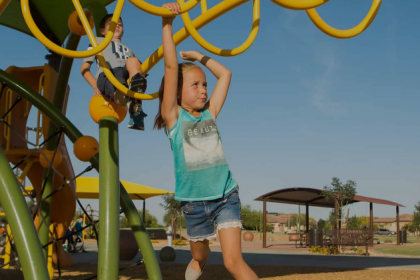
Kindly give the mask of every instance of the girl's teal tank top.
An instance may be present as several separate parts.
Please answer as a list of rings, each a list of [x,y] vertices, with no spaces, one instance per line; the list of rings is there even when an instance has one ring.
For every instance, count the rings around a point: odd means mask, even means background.
[[[208,109],[203,110],[198,118],[193,116],[181,108],[177,122],[168,133],[169,138],[174,157],[175,175],[176,180],[175,199],[181,201],[203,201],[214,200],[220,198],[237,186],[237,182],[233,179],[223,151],[220,135],[215,122]]]

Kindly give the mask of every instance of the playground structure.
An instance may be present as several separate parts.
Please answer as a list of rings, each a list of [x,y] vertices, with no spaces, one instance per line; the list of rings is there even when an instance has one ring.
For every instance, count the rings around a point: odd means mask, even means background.
[[[93,97],[90,106],[91,117],[99,124],[99,147],[89,136],[85,136],[65,117],[67,99],[70,93],[68,85],[73,59],[96,55],[105,74],[118,90],[127,95],[138,99],[149,100],[157,98],[157,93],[141,94],[131,91],[117,81],[109,69],[101,52],[111,41],[125,1],[118,0],[109,31],[99,45],[92,30],[93,24],[99,34],[99,21],[108,12],[104,7],[114,1],[101,0],[89,1],[72,0],[74,7],[68,2],[39,0],[0,0],[0,23],[35,37],[51,51],[48,65],[25,68],[11,66],[4,71],[0,69],[0,171],[0,201],[7,216],[9,224],[5,230],[8,242],[14,242],[25,279],[52,279],[55,264],[60,274],[60,266],[70,265],[72,261],[70,255],[61,248],[65,233],[74,215],[77,202],[81,206],[75,191],[75,179],[94,168],[100,173],[100,214],[101,220],[99,248],[98,279],[118,279],[119,263],[117,252],[119,247],[119,219],[120,207],[128,220],[141,251],[149,279],[162,279],[157,260],[145,227],[131,199],[119,178],[118,153],[118,125],[127,113],[126,109],[100,97]],[[259,30],[260,0],[253,0],[253,17],[250,35],[241,46],[230,50],[218,48],[207,42],[198,32],[200,28],[229,11],[250,1],[246,0],[235,0],[223,1],[208,10],[206,0],[191,0],[186,2],[178,0],[182,12],[181,16],[185,26],[173,36],[176,46],[190,36],[202,47],[211,53],[222,56],[236,56],[247,50],[255,40]],[[314,24],[327,35],[342,39],[356,36],[368,28],[380,8],[381,0],[374,0],[366,17],[356,27],[346,30],[338,30],[325,23],[316,11],[316,7],[325,4],[329,0],[272,0],[273,3],[288,9],[305,10]],[[74,153],[80,161],[89,161],[90,165],[76,176],[64,140],[65,135],[74,145]],[[171,16],[171,12],[141,0],[129,0],[132,4],[143,11],[156,16]],[[143,73],[149,72],[163,57],[162,45],[142,63]],[[27,122],[33,107],[38,110],[35,143],[28,140]],[[85,33],[88,37],[93,48],[86,51],[76,51],[81,36]],[[200,3],[202,14],[192,21],[188,12]],[[34,186],[34,192],[29,192],[22,183],[26,176]],[[9,258],[0,268],[5,268],[17,261]],[[24,195],[32,199],[33,205],[29,210]],[[13,171],[17,168],[23,172],[17,177]],[[87,227],[97,222],[89,219]],[[66,40],[66,48],[60,47]]]

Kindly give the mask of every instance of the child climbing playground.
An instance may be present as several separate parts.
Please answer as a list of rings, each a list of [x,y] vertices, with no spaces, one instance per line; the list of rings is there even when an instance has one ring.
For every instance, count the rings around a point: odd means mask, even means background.
[[[195,51],[180,51],[181,59],[191,61],[178,64],[177,55],[173,36],[172,23],[175,17],[162,17],[163,33],[163,46],[165,73],[159,92],[159,111],[156,117],[154,127],[158,129],[164,128],[169,138],[174,157],[176,182],[175,199],[181,201],[182,208],[186,223],[193,258],[187,268],[185,275],[186,280],[194,280],[200,277],[210,254],[209,241],[219,233],[224,263],[227,269],[235,279],[248,280],[259,279],[243,259],[241,248],[241,231],[242,227],[239,188],[230,171],[223,150],[220,136],[216,123],[216,119],[222,108],[227,95],[231,79],[231,71],[213,59]],[[193,61],[198,61],[209,70],[218,80],[210,99],[208,100],[207,84],[205,72],[197,65]],[[174,16],[180,13],[180,6],[176,3],[170,3],[162,6],[172,11]]]
[[[130,90],[140,93],[145,93],[147,86],[147,80],[141,69],[141,63],[131,49],[121,42],[124,32],[122,19],[120,18],[116,27],[112,41],[103,51],[104,57],[112,73],[121,84],[127,86],[127,79],[131,80],[128,86]],[[118,104],[123,105],[127,103],[130,116],[128,127],[129,129],[144,130],[144,119],[147,115],[143,112],[141,100],[127,97],[120,93],[108,79],[104,73],[96,57],[92,56],[84,59],[81,68],[81,73],[85,79],[94,89],[94,95],[99,96],[105,96],[113,100]],[[102,18],[100,25],[100,32],[104,37],[109,29],[113,14],[109,14]],[[96,60],[97,70],[95,78],[90,71],[91,65]],[[103,41],[103,37],[97,37],[98,44]],[[88,48],[93,48],[90,44]]]

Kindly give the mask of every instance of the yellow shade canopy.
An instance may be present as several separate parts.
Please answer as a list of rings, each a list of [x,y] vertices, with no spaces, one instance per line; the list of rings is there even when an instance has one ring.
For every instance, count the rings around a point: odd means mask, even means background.
[[[168,194],[172,194],[174,192],[159,189],[151,187],[133,183],[121,180],[121,182],[130,196],[134,200],[141,200],[156,196]],[[99,178],[85,177],[80,177],[76,179],[76,185],[77,195],[79,199],[99,199]],[[33,188],[31,187],[27,187],[26,190],[29,191]]]

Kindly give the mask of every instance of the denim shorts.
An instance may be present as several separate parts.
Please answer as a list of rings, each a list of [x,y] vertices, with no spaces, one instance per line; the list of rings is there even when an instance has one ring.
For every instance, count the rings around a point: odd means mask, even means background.
[[[236,227],[242,228],[241,213],[241,205],[238,192],[238,187],[237,187],[222,198],[216,200],[206,201],[201,201],[181,202],[181,207],[186,220],[187,232],[189,239],[194,242],[208,240],[216,237],[217,231],[223,228]]]
[[[111,83],[103,72],[101,73],[100,73],[97,79],[97,86],[99,90],[104,96],[108,97],[112,100],[114,100],[114,93],[116,90],[115,86]],[[120,83],[127,87],[127,80],[129,77],[129,73],[126,68],[127,67],[118,67],[111,69],[111,72]]]

